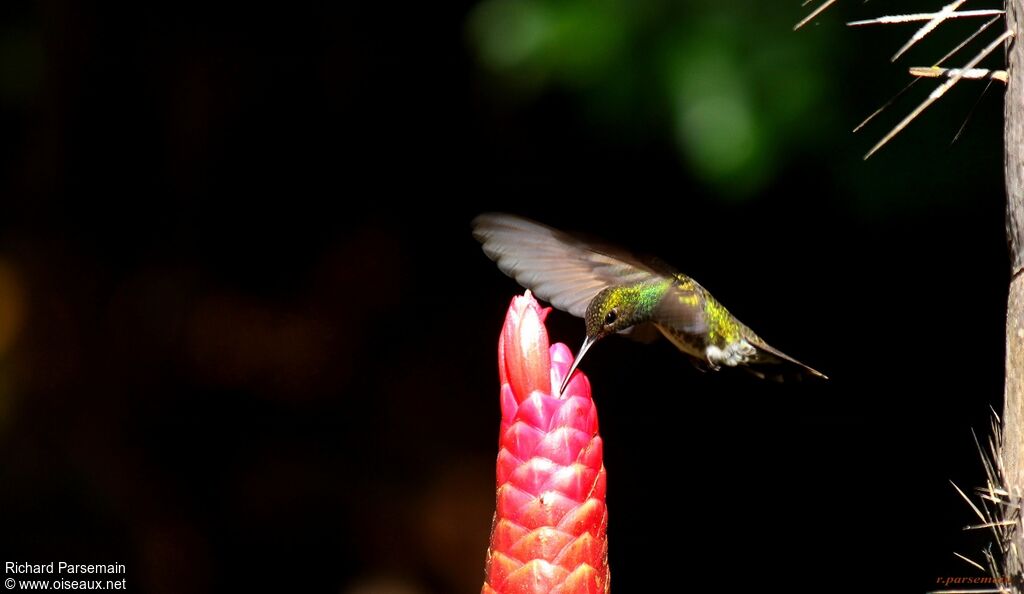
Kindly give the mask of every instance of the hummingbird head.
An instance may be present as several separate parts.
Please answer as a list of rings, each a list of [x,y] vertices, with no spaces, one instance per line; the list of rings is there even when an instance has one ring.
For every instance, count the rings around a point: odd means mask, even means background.
[[[639,322],[636,299],[631,299],[629,288],[625,287],[608,287],[596,295],[590,302],[586,311],[585,318],[587,338],[593,342],[611,334],[625,330]]]
[[[575,370],[591,346],[599,340],[607,336],[627,329],[645,320],[640,311],[642,303],[636,299],[635,289],[620,286],[605,288],[590,301],[585,314],[586,338],[563,381],[560,391],[562,393]]]

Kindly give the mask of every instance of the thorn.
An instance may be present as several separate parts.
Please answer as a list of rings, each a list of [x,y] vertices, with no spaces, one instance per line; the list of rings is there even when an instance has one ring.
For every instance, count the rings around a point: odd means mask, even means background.
[[[966,0],[953,0],[955,1],[946,6],[940,11],[914,34],[891,58],[891,62],[895,62],[899,57],[934,30],[944,21],[950,17]]]
[[[985,571],[984,567],[965,556],[958,553],[954,551],[954,555],[974,566],[980,570]]]
[[[993,24],[999,20],[1002,16],[995,16],[983,24],[972,34],[963,41],[952,50],[943,56],[934,66],[941,66],[943,62],[950,58],[962,49]]]
[[[916,108],[894,128],[865,155],[865,161],[893,138],[928,107],[943,96],[946,92],[963,78],[958,75],[950,78],[938,87]],[[1013,31],[1007,30],[982,50],[960,70],[966,71],[973,68],[1001,44],[1014,36]]]
[[[964,530],[973,530],[991,528],[1002,526],[1011,526],[1016,525],[1014,521],[1006,520],[1008,521],[994,522],[990,522],[983,524],[971,525],[964,527]]]
[[[847,26],[853,27],[880,24],[897,24],[913,22],[930,21],[943,13],[941,11],[937,13],[923,13],[903,15],[884,16],[874,19],[847,22]],[[953,12],[944,18],[967,18],[983,16],[1002,16],[1006,11],[991,9],[985,9],[983,10],[976,10]]]
[[[901,90],[884,104],[861,122],[858,126],[853,129],[853,133],[857,132],[883,111],[886,109],[898,99],[920,80],[920,78],[915,78]]]
[[[954,144],[962,134],[975,111],[995,79],[994,78],[989,80],[965,118],[963,123],[954,136],[950,144]]]
[[[950,481],[951,484],[961,496],[969,505],[979,518],[983,522],[987,521],[987,519],[966,494],[952,481]]]
[[[950,58],[993,24],[1001,18],[997,15],[982,25],[971,35],[952,50],[943,56],[935,65],[937,67]],[[906,86],[880,108],[870,115],[856,127],[853,131],[855,133],[892,104],[915,84],[921,79],[915,78]]]
[[[1007,83],[1008,79],[1007,71],[1003,70],[993,70],[978,68],[973,68],[966,70],[956,68],[950,69],[934,66],[930,67],[910,67],[908,70],[911,75],[922,78],[950,78],[957,76],[967,80],[981,80],[985,79]]]
[[[813,11],[806,17],[796,24],[792,29],[795,31],[801,28],[820,14],[837,0],[826,0],[825,2]],[[810,0],[806,0],[803,5],[806,6]]]

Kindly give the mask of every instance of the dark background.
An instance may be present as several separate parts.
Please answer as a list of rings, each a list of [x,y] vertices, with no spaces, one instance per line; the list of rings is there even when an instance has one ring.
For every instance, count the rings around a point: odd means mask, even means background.
[[[272,7],[211,7],[205,3],[2,3],[0,21],[0,561],[126,563],[129,589],[140,592],[220,592],[270,586],[316,593],[478,592],[492,511],[498,411],[495,345],[508,301],[520,289],[487,260],[469,234],[470,218],[486,209],[516,212],[658,255],[694,277],[772,344],[832,376],[828,383],[769,385],[740,373],[698,374],[667,344],[602,343],[585,362],[600,408],[609,480],[611,568],[618,593],[715,584],[725,588],[927,591],[939,576],[982,574],[953,556],[954,549],[979,561],[988,534],[960,532],[974,517],[948,481],[969,490],[984,480],[970,430],[988,435],[989,407],[1001,408],[1006,257],[1003,224],[1001,89],[965,82],[868,163],[860,156],[934,86],[919,84],[861,134],[849,130],[906,84],[906,65],[930,65],[978,24],[948,24],[896,66],[887,60],[916,27],[848,30],[843,21],[876,16],[885,8],[844,2],[798,33],[799,3],[489,1],[484,3],[302,3]],[[553,339],[579,346],[581,322],[558,312],[549,318]],[[917,2],[905,8],[938,10],[938,2]],[[963,136],[949,142],[973,108]]]

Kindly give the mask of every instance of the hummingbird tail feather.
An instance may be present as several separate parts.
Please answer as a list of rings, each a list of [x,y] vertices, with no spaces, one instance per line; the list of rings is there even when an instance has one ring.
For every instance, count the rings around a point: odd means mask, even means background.
[[[762,342],[755,345],[759,352],[757,359],[758,362],[764,362],[768,363],[777,362],[786,362],[797,366],[811,375],[824,379],[829,379],[826,375],[803,363],[770,346]]]

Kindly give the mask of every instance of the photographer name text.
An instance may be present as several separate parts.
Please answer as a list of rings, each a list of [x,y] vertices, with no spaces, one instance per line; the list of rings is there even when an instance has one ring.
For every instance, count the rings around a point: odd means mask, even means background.
[[[120,563],[108,564],[89,564],[69,563],[63,561],[37,564],[12,562],[8,561],[5,565],[5,574],[56,574],[60,575],[67,574],[126,574],[126,566]]]

